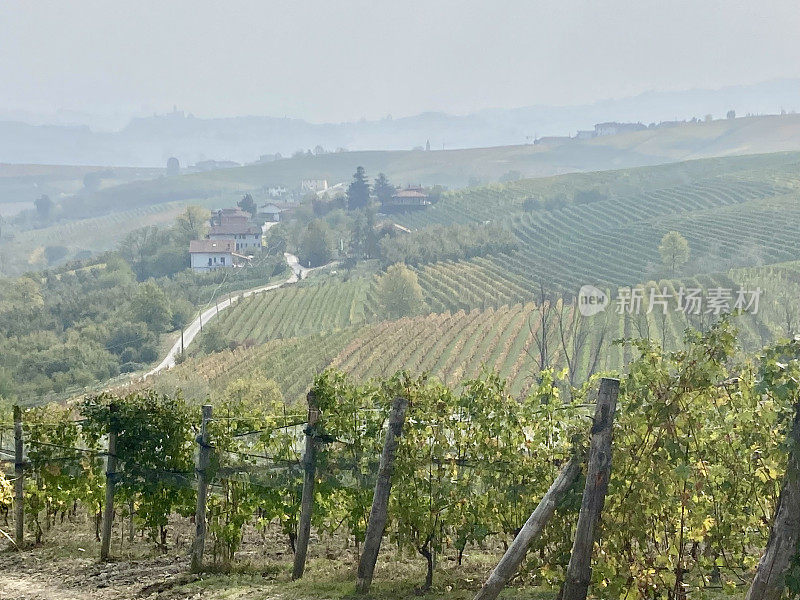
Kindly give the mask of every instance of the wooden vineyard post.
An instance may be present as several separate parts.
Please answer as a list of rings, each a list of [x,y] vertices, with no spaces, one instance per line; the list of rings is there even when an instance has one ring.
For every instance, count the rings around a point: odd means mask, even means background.
[[[592,430],[585,487],[571,555],[563,589],[562,600],[585,600],[591,578],[591,558],[594,540],[594,530],[602,510],[609,481],[611,466],[611,453],[613,424],[619,387],[619,379],[603,378],[600,384]]]
[[[316,469],[316,459],[319,443],[316,427],[319,419],[319,410],[317,406],[315,394],[312,389],[307,395],[308,409],[308,422],[305,431],[305,448],[303,460],[304,476],[304,481],[302,490],[300,519],[298,525],[297,538],[292,575],[293,580],[301,579],[304,572],[308,547],[313,509]]]
[[[504,586],[516,573],[525,557],[532,542],[539,537],[561,501],[580,475],[581,469],[581,459],[574,455],[561,471],[525,524],[513,541],[474,600],[495,600]]]
[[[15,541],[17,549],[22,549],[24,545],[24,457],[22,418],[22,412],[20,406],[16,405],[13,408],[15,451],[15,474],[14,497]]]
[[[213,408],[209,405],[203,405],[201,431],[197,439],[199,447],[197,465],[198,484],[195,520],[196,529],[192,547],[191,566],[191,572],[196,573],[202,571],[207,527],[206,518],[206,508],[209,479],[208,475],[211,447],[209,443],[208,426],[213,414]]]
[[[116,450],[117,432],[117,422],[116,415],[118,407],[115,403],[111,403],[109,407],[109,430],[108,447],[106,469],[106,482],[104,510],[102,520],[102,525],[100,559],[102,561],[108,561],[110,553],[110,545],[114,513],[114,496],[117,473],[116,474],[117,462]]]
[[[764,553],[760,561],[753,581],[745,600],[780,600],[784,591],[786,575],[798,550],[798,543],[800,543],[800,402],[795,407],[795,416],[790,435],[790,453],[771,533]]]
[[[404,397],[395,397],[387,426],[384,448],[381,455],[377,481],[375,487],[372,505],[365,537],[364,546],[358,569],[358,578],[356,588],[357,593],[364,594],[368,593],[372,582],[375,566],[387,520],[388,503],[392,484],[392,477],[397,450],[408,406],[408,399]]]

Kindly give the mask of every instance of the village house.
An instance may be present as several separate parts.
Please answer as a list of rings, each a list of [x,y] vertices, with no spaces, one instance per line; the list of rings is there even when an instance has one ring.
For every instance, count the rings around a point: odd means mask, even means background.
[[[328,188],[328,183],[326,179],[302,179],[301,182],[301,192],[304,193],[309,192],[313,192],[317,193],[326,191]]]
[[[229,268],[234,266],[235,248],[235,243],[230,240],[215,240],[206,239],[202,240],[191,240],[189,245],[190,263],[192,270],[199,272],[206,272],[222,268]]]
[[[409,186],[405,189],[396,191],[389,200],[382,202],[382,211],[385,212],[399,211],[411,209],[420,209],[430,205],[431,203],[427,194],[421,186]]]
[[[211,226],[232,224],[243,225],[247,225],[251,218],[250,214],[238,208],[225,208],[212,211],[211,222]]]
[[[226,224],[212,226],[209,231],[208,239],[218,241],[229,240],[234,242],[236,252],[254,252],[260,250],[262,246],[262,229],[256,225],[233,223],[224,223]]]
[[[259,213],[259,217],[263,217],[266,221],[271,222],[279,222],[281,213],[284,210],[277,205],[272,203],[268,203],[260,208]]]

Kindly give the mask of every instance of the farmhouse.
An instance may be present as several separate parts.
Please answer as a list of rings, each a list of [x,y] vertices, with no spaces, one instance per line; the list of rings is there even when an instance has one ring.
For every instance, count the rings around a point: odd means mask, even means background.
[[[225,224],[212,226],[208,235],[209,240],[221,241],[226,240],[234,241],[236,252],[256,251],[261,249],[262,243],[262,232],[261,228],[253,225],[234,223],[223,223]]]
[[[409,186],[405,189],[397,190],[390,199],[382,201],[382,211],[387,212],[400,211],[412,209],[420,209],[429,206],[431,203],[428,195],[421,186]]]
[[[223,208],[212,212],[211,221],[211,226],[235,224],[244,226],[247,225],[250,219],[250,214],[238,208]]]
[[[202,272],[206,272],[221,268],[228,268],[234,266],[235,244],[232,240],[207,240],[191,240],[189,248],[191,268],[195,271]]]
[[[275,204],[269,203],[260,208],[259,217],[263,217],[266,221],[271,222],[280,222],[280,214],[284,210]]]

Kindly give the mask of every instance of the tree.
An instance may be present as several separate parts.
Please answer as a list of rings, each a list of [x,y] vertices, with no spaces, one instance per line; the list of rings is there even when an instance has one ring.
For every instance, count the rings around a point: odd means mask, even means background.
[[[181,298],[171,301],[172,317],[172,327],[175,329],[181,329],[188,325],[192,320],[196,312],[194,307],[188,300]]]
[[[298,251],[301,262],[312,267],[323,265],[331,261],[333,253],[333,243],[330,229],[326,223],[318,219],[310,222],[306,230],[301,239]]]
[[[418,280],[417,274],[400,262],[387,268],[386,273],[379,278],[377,286],[378,297],[386,316],[395,319],[414,314],[420,311],[424,304],[423,292]]]
[[[198,206],[187,206],[184,212],[177,217],[174,228],[177,235],[182,243],[187,244],[191,240],[197,240],[204,237],[208,228],[209,210]]]
[[[364,208],[369,204],[370,198],[370,187],[367,178],[366,172],[364,168],[359,166],[353,176],[353,180],[348,187],[347,193],[348,209],[353,210]]]
[[[145,322],[150,330],[157,333],[164,332],[170,329],[172,322],[172,313],[166,293],[152,280],[140,285],[131,302],[131,310],[134,321]]]
[[[377,197],[378,201],[382,203],[390,201],[395,191],[394,186],[390,184],[385,174],[379,173],[377,178],[375,180],[373,187],[373,194]]]
[[[119,253],[132,267],[139,277],[143,271],[142,267],[148,257],[156,253],[158,246],[159,229],[155,226],[151,225],[135,229],[125,236],[119,245]]]
[[[255,202],[250,193],[246,193],[238,203],[237,201],[237,206],[242,209],[242,210],[251,214],[251,216],[255,216],[257,211],[257,207]]]
[[[678,232],[671,231],[664,235],[659,246],[659,250],[663,263],[670,271],[672,275],[689,260],[690,250],[687,240]]]
[[[34,203],[37,213],[40,219],[46,221],[51,218],[54,205],[53,201],[48,196],[43,194],[43,195],[36,199]]]
[[[288,234],[285,224],[279,223],[267,230],[266,239],[266,252],[271,255],[275,255],[282,256],[286,251],[288,243]]]

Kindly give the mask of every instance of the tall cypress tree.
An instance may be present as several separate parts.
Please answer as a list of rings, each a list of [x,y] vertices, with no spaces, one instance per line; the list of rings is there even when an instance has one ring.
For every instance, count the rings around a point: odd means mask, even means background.
[[[347,191],[348,209],[353,210],[364,208],[369,205],[370,195],[370,187],[367,178],[366,172],[364,168],[359,165],[353,177],[353,180],[349,186]]]
[[[392,196],[395,192],[394,186],[390,184],[385,174],[379,173],[378,177],[375,180],[373,186],[373,192],[379,202],[384,203],[390,201]]]

